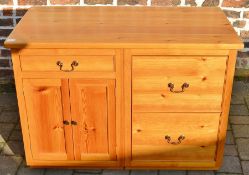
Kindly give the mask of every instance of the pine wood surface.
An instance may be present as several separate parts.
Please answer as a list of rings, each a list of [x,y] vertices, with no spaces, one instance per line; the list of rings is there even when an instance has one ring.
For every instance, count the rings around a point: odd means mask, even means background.
[[[64,134],[63,118],[62,99],[61,95],[62,84],[60,79],[23,79],[23,89],[26,102],[26,106],[30,137],[31,143],[31,147],[34,159],[43,160],[67,160],[66,144],[66,140]]]
[[[132,122],[132,160],[149,160],[184,161],[214,161],[217,141],[217,137],[219,122],[219,113],[204,113],[206,114],[198,113],[133,113]],[[170,144],[172,142],[178,142],[179,135],[184,135],[185,139],[178,145],[174,145]],[[169,144],[165,138],[166,135],[170,136],[171,139]]]
[[[52,55],[42,56],[30,56],[26,55],[20,57],[22,71],[44,71],[61,72],[60,67],[56,64],[59,60],[63,65],[61,69],[65,71],[73,69],[71,67],[72,62],[75,61],[79,64],[78,65],[74,67],[74,72],[114,72],[115,70],[114,60],[113,56],[81,56],[77,55],[65,56]]]
[[[125,87],[125,126],[127,129],[125,133],[126,142],[125,149],[126,162],[125,166],[129,168],[144,168],[181,169],[219,169],[222,163],[223,156],[228,114],[232,87],[232,76],[234,72],[236,56],[236,52],[230,51],[229,54],[218,52],[221,57],[217,57],[212,61],[218,61],[213,64],[207,63],[206,66],[210,68],[203,72],[209,73],[216,72],[209,78],[214,79],[219,79],[219,91],[223,94],[219,97],[219,107],[221,111],[216,113],[211,113],[196,111],[193,115],[206,117],[210,119],[204,122],[206,127],[215,127],[213,124],[207,124],[214,121],[218,126],[212,129],[207,129],[214,132],[208,136],[204,136],[201,140],[208,140],[213,141],[212,146],[201,149],[197,147],[188,145],[188,149],[179,152],[183,157],[185,156],[192,160],[180,160],[181,156],[178,157],[178,149],[173,147],[174,151],[170,152],[161,150],[167,149],[167,147],[155,144],[149,144],[148,140],[152,140],[153,133],[156,133],[153,137],[156,143],[163,144],[158,140],[164,138],[159,136],[159,131],[163,132],[169,128],[175,128],[180,131],[182,127],[178,127],[182,122],[186,122],[187,118],[191,113],[182,112],[186,109],[180,107],[178,112],[171,108],[163,111],[153,109],[154,102],[151,106],[144,107],[142,110],[136,112],[132,109],[134,94],[133,90],[135,87],[138,91],[145,90],[144,94],[149,94],[155,89],[163,90],[167,89],[167,83],[163,81],[164,76],[157,78],[158,75],[164,75],[168,78],[168,74],[173,77],[179,75],[175,80],[179,80],[181,74],[186,73],[189,69],[194,71],[187,75],[201,77],[198,73],[203,71],[202,66],[194,68],[196,63],[192,64],[188,64],[183,67],[177,61],[182,61],[179,58],[174,64],[175,68],[165,63],[170,63],[170,59],[166,59],[185,54],[178,54],[185,52],[191,59],[195,53],[198,58],[204,55],[215,55],[214,51],[195,51],[191,53],[187,50],[182,51],[178,50],[172,50],[170,51],[162,49],[126,49],[124,56],[124,66],[126,74],[125,80],[127,80]],[[136,127],[140,128],[143,125],[145,133],[143,136],[149,139],[136,137],[139,139],[147,141],[148,145],[134,145],[134,134],[138,134],[136,130],[134,132],[134,121],[137,121]],[[144,77],[144,80],[149,79],[158,81],[164,84],[156,83],[138,83],[135,85],[137,72],[139,76]],[[146,132],[150,128],[159,128],[156,126],[164,126],[165,123],[166,127],[157,130],[158,132]],[[142,124],[137,116],[152,116],[147,117],[148,121]],[[192,124],[185,125],[192,127],[187,127],[189,132],[193,129],[194,123],[201,118],[196,117]],[[189,105],[189,107],[196,105],[198,103],[186,103],[179,98],[179,104]],[[160,160],[162,153],[174,160]],[[179,119],[176,123],[171,125],[169,121],[175,121],[177,116],[179,117],[182,115],[184,116],[182,120]],[[157,57],[161,58],[164,57],[163,63],[157,64]],[[198,149],[202,150],[204,154],[199,154],[205,157],[198,157],[199,150]],[[207,91],[211,90],[209,84],[202,86],[208,89]],[[179,94],[172,94],[171,102],[177,95],[182,96]],[[152,99],[147,96],[149,98],[144,98],[141,103]],[[192,140],[192,144],[198,143],[198,139]],[[191,156],[186,156],[189,150],[192,153]],[[142,64],[134,64],[133,59]],[[217,67],[218,66],[221,71],[214,71]],[[144,61],[144,57],[150,60],[148,62]],[[138,70],[133,73],[136,66]],[[172,137],[177,141],[177,136]],[[160,122],[160,124],[152,124],[156,122]],[[154,161],[148,158],[154,157]],[[199,161],[193,161],[194,157]],[[176,117],[171,119],[172,114]],[[200,95],[198,90],[196,96]],[[186,77],[181,80],[188,80]],[[150,58],[155,58],[155,62]],[[139,73],[139,68],[143,71]],[[133,154],[137,160],[133,159]],[[213,115],[213,119],[209,118]],[[200,133],[196,130],[196,134]],[[184,144],[179,147],[184,147]],[[218,92],[217,89],[213,91]],[[128,80],[132,80],[130,83]],[[217,85],[215,82],[213,85]],[[178,158],[178,161],[174,161]],[[173,135],[177,133],[176,131]],[[191,151],[193,149],[196,151]],[[158,118],[154,117],[159,116]]]
[[[227,57],[187,56],[132,56],[132,109],[136,112],[211,112],[220,112],[221,108],[222,96]],[[184,92],[177,93],[171,92],[168,86],[169,82],[175,85],[173,91],[182,91],[181,87],[184,83],[188,83],[189,87],[184,89]]]
[[[218,136],[217,155],[216,167],[218,168],[218,167],[222,166],[223,160],[224,149],[226,138],[229,113],[230,109],[230,105],[232,90],[234,77],[235,67],[237,55],[237,51],[235,50],[230,50],[229,55],[228,61],[227,62],[227,66],[225,78],[223,95],[222,106],[222,112],[220,116],[220,122]]]
[[[85,62],[83,66],[88,69],[94,67],[89,65],[95,65],[100,68],[82,72],[67,72],[35,69],[36,66],[29,66],[30,61],[28,58],[26,64],[32,71],[22,71],[21,58],[28,57],[32,59],[41,53],[45,54],[44,58],[48,60],[51,57],[57,57],[68,55],[67,58],[74,58],[73,49],[69,51],[64,49],[64,54],[62,50],[41,50],[37,51],[33,50],[12,51],[15,75],[16,86],[20,110],[20,114],[24,139],[27,164],[31,166],[67,166],[96,167],[117,168],[123,165],[123,142],[121,134],[122,126],[121,118],[122,110],[122,73],[123,59],[121,50],[90,49],[82,50],[78,50],[77,55],[81,55]],[[112,72],[108,73],[105,70],[106,64],[97,64],[96,60],[88,58],[96,58],[101,59],[105,62],[111,61]],[[84,133],[84,121],[89,124],[90,132],[87,141]],[[63,120],[68,122],[77,121],[78,125],[63,125]],[[57,134],[57,130],[63,133],[64,138]],[[46,140],[47,138],[48,142],[42,142],[45,144],[39,144],[41,140]],[[81,85],[82,89],[75,88],[75,85]],[[82,148],[76,147],[78,140]],[[74,114],[79,110],[79,116]],[[97,130],[92,130],[92,124]],[[54,63],[54,59],[47,62]],[[97,58],[96,55],[102,55]]]
[[[114,52],[106,50],[80,50],[79,55],[85,56],[90,54],[95,55],[113,55],[116,72],[112,72],[113,77],[103,72],[67,72],[39,71],[33,70],[29,72],[22,71],[21,58],[28,55],[32,58],[41,53],[48,59],[50,55],[57,57],[64,55],[62,50],[41,50],[23,50],[19,52],[20,58],[13,49],[13,58],[18,96],[20,103],[21,120],[24,138],[26,155],[28,164],[32,166],[70,166],[118,168],[126,167],[131,168],[190,169],[216,169],[221,165],[224,148],[224,143],[229,105],[229,98],[231,92],[227,92],[226,88],[231,91],[231,82],[233,73],[236,52],[220,52],[214,57],[215,51],[200,50],[196,52],[184,51],[189,56],[179,56],[180,50],[142,49],[121,50],[117,48]],[[168,113],[160,113],[152,108],[147,107],[145,111],[136,112],[132,108],[132,98],[138,93],[146,94],[167,89],[167,83],[163,81],[163,75],[167,75],[177,81],[188,80],[186,78],[202,80],[204,74],[208,75],[202,86],[194,86],[196,93],[216,94],[214,99],[219,101],[220,113],[207,113],[216,111],[207,110],[202,113],[186,113],[182,111],[162,111]],[[54,106],[58,108],[63,105],[63,113],[60,120],[75,120],[84,124],[84,120],[103,129],[101,134],[92,135],[98,140],[89,140],[91,145],[88,150],[85,140],[83,124],[76,126],[64,126],[64,140],[60,146],[67,147],[61,152],[52,150],[57,149],[61,150],[60,147],[48,147],[52,149],[41,149],[42,145],[35,144],[37,140],[32,133],[41,133],[38,127],[27,127],[34,125],[34,118],[28,119],[36,111],[38,119],[52,122],[53,128],[60,128],[54,117],[43,118],[42,116],[50,116],[61,110],[49,110]],[[166,135],[169,131],[173,141],[177,141],[180,127],[188,135],[181,145],[162,145],[166,142],[161,134]],[[54,96],[60,104],[53,103],[46,111],[38,107],[32,108],[32,103],[42,102],[43,106],[48,106],[47,102],[52,100]],[[181,100],[182,94],[170,93],[174,99],[180,98],[173,104],[184,104]],[[69,58],[76,55],[65,49],[65,55]],[[31,100],[36,91],[44,95]],[[196,109],[192,106],[200,103],[189,102],[190,109]],[[45,132],[52,133],[55,131],[49,127]],[[145,82],[136,83],[137,79],[142,78]],[[85,107],[89,114],[81,112]],[[75,146],[77,142],[82,144],[80,148]],[[150,79],[160,83],[146,82]],[[156,143],[152,145],[147,140],[152,140]],[[176,88],[178,89],[181,84],[176,82]],[[44,89],[49,89],[48,93],[43,93]],[[61,95],[55,95],[57,91],[61,91]],[[168,123],[172,123],[171,127],[167,129]],[[121,92],[124,86],[124,98]],[[96,142],[103,142],[101,146]],[[123,75],[124,73],[124,81],[121,82]],[[197,137],[194,133],[202,135]],[[201,137],[202,143],[197,139]],[[82,88],[76,88],[76,84]],[[81,104],[84,95],[85,100]],[[115,115],[112,111],[114,107]],[[198,112],[189,110],[188,112]],[[105,117],[108,112],[108,118]],[[202,56],[206,54],[210,56]],[[49,75],[51,79],[47,79]],[[48,115],[44,114],[48,111]],[[87,95],[89,100],[86,100]]]
[[[116,160],[116,153],[115,146],[116,142],[115,135],[116,124],[115,115],[115,95],[114,97],[115,81],[113,80],[91,80],[73,79],[69,80],[71,104],[72,118],[73,121],[77,121],[77,125],[73,126],[73,132],[75,156],[75,160]]]
[[[209,7],[202,8],[188,7],[32,7],[25,15],[5,42],[5,46],[11,48],[193,48],[195,47],[209,49],[239,49],[243,47],[242,43],[223,12],[219,8]],[[78,17],[81,20],[71,20]]]
[[[120,7],[33,7],[25,15],[6,41],[4,45],[11,48],[17,95],[27,164],[34,167],[44,166],[49,167],[63,166],[68,167],[107,168],[194,169],[218,169],[222,163],[227,124],[237,50],[243,47],[242,43],[222,12],[219,8]],[[168,83],[174,83],[174,90],[181,90],[181,85],[186,82],[190,86],[180,93],[174,93],[169,90]],[[182,134],[186,137],[180,144],[174,145],[167,142],[164,135],[169,135],[173,143]],[[67,72],[61,71],[56,61],[63,61],[63,70],[70,70],[72,61],[79,63],[74,70]],[[71,20],[78,16],[82,20]],[[41,142],[41,138],[47,142]]]

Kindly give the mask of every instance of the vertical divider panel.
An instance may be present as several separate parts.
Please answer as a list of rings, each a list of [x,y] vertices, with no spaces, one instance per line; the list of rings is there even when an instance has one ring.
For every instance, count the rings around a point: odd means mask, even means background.
[[[132,115],[131,106],[131,68],[132,67],[131,62],[131,50],[129,49],[125,49],[124,54],[124,114],[125,122],[124,120],[125,126],[125,166],[130,166],[131,158],[131,139],[132,141],[131,134],[131,124],[132,126],[131,119]]]
[[[124,121],[125,120],[124,113],[124,102],[123,104],[124,99],[123,95],[124,91],[124,87],[123,89],[124,83],[123,79],[124,77],[123,65],[124,57],[124,49],[116,49],[115,52],[115,57],[116,83],[115,93],[116,105],[116,145],[117,157],[118,163],[120,167],[124,167],[124,160],[125,162],[124,155],[124,150],[125,136],[124,132],[125,128]]]

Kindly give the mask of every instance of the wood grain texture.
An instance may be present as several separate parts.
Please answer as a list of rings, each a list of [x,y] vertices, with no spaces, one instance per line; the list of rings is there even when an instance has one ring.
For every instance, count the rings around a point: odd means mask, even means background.
[[[177,161],[215,161],[215,156],[218,130],[219,122],[219,113],[195,114],[197,113],[133,113],[132,118],[132,160],[154,160]],[[176,145],[172,145],[171,142],[178,142],[178,138],[183,134],[185,138],[180,144]],[[165,138],[166,135],[170,136],[171,140],[169,144]]]
[[[23,79],[23,88],[25,99],[28,120],[29,132],[31,143],[31,147],[32,155],[34,159],[43,160],[67,160],[68,158],[66,150],[66,144],[65,133],[63,123],[62,93],[61,91],[62,85],[60,79]]]
[[[125,166],[128,168],[135,168],[142,169],[146,168],[155,169],[159,168],[162,169],[202,169],[200,170],[209,169],[219,169],[221,164],[217,163],[222,160],[223,154],[222,149],[224,149],[224,141],[218,141],[221,133],[225,134],[227,129],[223,127],[227,125],[227,120],[223,120],[223,114],[219,119],[220,109],[218,113],[211,113],[211,115],[216,115],[216,120],[217,125],[216,132],[212,134],[212,139],[216,141],[216,145],[213,141],[213,145],[208,148],[204,154],[200,154],[207,161],[193,160],[175,160],[150,160],[152,159],[138,160],[132,159],[132,143],[129,138],[133,139],[130,127],[131,128],[135,123],[130,118],[137,114],[142,115],[147,115],[152,114],[159,115],[158,111],[155,111],[149,114],[151,106],[147,108],[147,112],[142,113],[138,113],[133,110],[133,114],[131,116],[131,109],[132,101],[131,99],[134,95],[132,88],[134,85],[133,80],[135,76],[133,72],[134,66],[131,59],[138,57],[147,57],[147,58],[156,56],[163,57],[174,57],[181,56],[186,58],[185,54],[191,57],[195,55],[198,57],[208,57],[208,55],[216,59],[212,60],[218,60],[223,73],[221,75],[219,71],[217,71],[220,76],[221,88],[219,91],[221,96],[221,111],[228,108],[230,102],[227,102],[225,107],[222,99],[227,96],[229,97],[232,94],[225,95],[226,92],[222,90],[227,88],[223,85],[227,75],[228,69],[233,68],[233,64],[236,59],[235,56],[229,56],[230,62],[228,60],[228,52],[219,52],[216,57],[214,51],[200,50],[191,52],[190,50],[183,50],[185,51],[174,49],[169,51],[168,49],[126,49],[124,56],[125,59],[124,66],[126,74],[125,81],[126,82],[125,86],[125,107],[126,135],[125,145],[126,149],[126,161]],[[149,154],[158,158],[156,153],[158,153],[163,150],[163,146],[159,145],[156,149],[155,143],[154,145],[149,145],[135,146],[136,151],[142,155],[137,157],[141,158]],[[172,72],[172,78],[185,71],[181,71],[186,67],[180,67]],[[161,118],[152,120],[147,123],[148,127],[157,126],[161,124],[151,126],[150,123],[164,121],[165,119]],[[153,77],[154,80],[156,76],[151,76],[151,72],[145,71],[144,69],[145,77]],[[149,87],[157,88],[154,83],[149,83],[144,86]],[[176,113],[174,110],[174,115],[180,115],[188,116],[190,113]],[[196,63],[190,65],[189,64],[185,65],[190,69],[195,66]],[[177,155],[178,148],[170,153],[172,155]],[[215,64],[210,64],[209,69],[217,68]],[[161,66],[164,67],[167,74],[171,74],[171,71],[167,71],[168,66]],[[162,69],[151,71],[160,74]],[[207,115],[209,113],[197,113],[194,115]],[[141,83],[137,83],[137,90],[141,87]],[[143,137],[150,137],[151,133],[147,133]],[[166,119],[167,115],[171,116],[170,113],[164,113]],[[231,81],[233,73],[229,72]],[[203,139],[205,140],[210,137],[206,135]],[[193,147],[196,154],[200,153]],[[181,124],[180,120],[175,125],[179,125]],[[189,131],[195,127],[188,127]],[[205,122],[207,123],[215,121],[211,120]],[[177,61],[174,66],[179,66]],[[141,64],[136,64],[143,69]],[[151,68],[151,63],[146,66]],[[130,78],[132,83],[127,82]],[[154,135],[152,139],[158,138]],[[217,76],[214,73],[212,78]],[[159,68],[161,64],[156,64]],[[162,81],[159,77],[157,81]],[[186,157],[190,158],[191,159],[191,155]],[[231,88],[231,84],[227,86]],[[174,128],[174,124],[170,126]],[[196,129],[196,133],[198,133],[198,129]],[[146,141],[151,139],[143,139]],[[176,61],[182,60],[180,58]],[[154,151],[155,154],[150,153]],[[208,125],[212,127],[214,125]],[[217,57],[219,55],[222,57]],[[174,118],[170,120],[175,120]],[[222,136],[221,138],[226,138]],[[159,143],[161,142],[153,141]],[[192,156],[194,157],[194,152]],[[177,135],[176,140],[177,142]]]
[[[78,65],[74,67],[74,71],[72,72],[114,72],[115,70],[115,63],[114,65],[115,60],[114,60],[113,56],[83,56],[75,55],[67,56],[57,55],[59,56],[52,55],[49,55],[45,56],[22,56],[20,57],[21,67],[22,71],[26,72],[27,71],[42,71],[59,72],[63,71],[70,70],[72,69],[71,65],[75,60],[78,64]],[[60,66],[57,65],[58,60],[59,61],[63,64],[61,69],[60,71]]]
[[[225,75],[224,86],[223,96],[222,107],[222,112],[220,117],[220,121],[218,137],[217,154],[217,158],[216,165],[215,165],[217,168],[221,166],[222,164],[224,151],[224,147],[225,145],[228,121],[228,119],[230,108],[230,104],[232,91],[234,74],[237,55],[237,51],[235,50],[231,50],[229,54],[229,57],[227,62],[226,77]]]
[[[25,49],[19,50],[19,54],[23,56],[49,56],[47,55],[54,56],[72,56],[76,55],[85,56],[113,56],[117,53],[115,53],[115,49],[105,49],[97,48],[99,49],[89,48],[84,49],[70,48],[71,49],[57,48],[39,49],[32,48],[34,49]]]
[[[132,99],[133,111],[140,112],[220,112],[221,108],[222,96],[227,57],[216,57],[194,56],[182,57],[184,56],[132,56]],[[184,92],[177,93],[171,92],[168,86],[169,82],[175,85],[173,91],[181,91],[183,83],[188,83],[189,87],[184,89]]]
[[[124,79],[124,123],[125,127],[124,131],[125,135],[124,134],[125,142],[125,165],[126,167],[130,167],[131,159],[131,140],[132,134],[131,136],[132,130],[132,107],[131,103],[132,99],[132,95],[131,88],[132,84],[131,79],[132,79],[131,68],[131,57],[132,57],[130,49],[125,49],[124,52],[124,70],[125,74]]]
[[[63,117],[63,121],[68,121],[69,123],[72,119],[71,112],[70,97],[69,84],[69,80],[67,79],[62,79],[61,81],[61,85],[62,101]],[[70,125],[66,125],[64,124],[65,137],[66,143],[66,149],[68,158],[68,162],[69,160],[71,161],[75,159],[74,151],[73,138],[73,133],[72,128]]]
[[[73,79],[69,79],[70,92],[70,96],[72,117],[72,121],[78,122],[73,127],[73,136],[74,140],[75,160],[116,160],[116,146],[115,131],[116,126],[115,113],[115,98],[114,94],[115,86],[115,80],[95,80]]]
[[[222,162],[235,62],[236,58],[236,50],[242,48],[243,44],[236,34],[226,17],[219,8],[147,7],[31,7],[4,43],[6,47],[12,48],[13,64],[16,86],[27,164],[34,167],[45,166],[62,167],[115,168],[206,169],[218,169]],[[75,59],[80,64],[71,72],[61,72],[55,62],[62,61],[65,69],[71,69],[70,65]],[[179,135],[184,134],[186,138],[178,145],[170,145],[165,139],[165,134],[170,135],[172,141],[177,141]],[[181,90],[181,85],[186,82],[190,86],[182,93],[171,93],[168,87],[168,83],[174,83],[174,90]],[[68,121],[70,125],[63,125],[63,120]],[[41,138],[46,138],[46,142],[40,142]],[[80,20],[72,20],[76,15]]]
[[[203,8],[185,7],[93,7],[32,7],[25,15],[5,42],[5,47],[14,48],[182,48],[217,49],[239,49],[243,47],[241,40],[237,36],[234,30],[227,19],[225,15],[219,8],[209,7]],[[75,16],[80,17],[80,20],[72,20]]]
[[[225,56],[229,55],[229,50],[219,50],[215,49],[209,50],[195,48],[185,49],[161,49],[157,48],[151,49],[147,49],[143,48],[145,49],[131,49],[132,55],[135,56],[143,55],[150,56],[160,56],[164,55],[179,56],[194,56],[192,55],[212,56],[216,55],[217,56]]]
[[[124,59],[123,54],[124,56],[124,50],[122,49],[115,49],[116,70],[115,95],[116,104],[115,108],[116,112],[116,143],[117,161],[119,165],[119,167],[123,167],[125,163],[125,131],[124,133],[125,129],[124,106]]]
[[[23,92],[22,79],[31,80],[43,79],[49,77],[55,80],[61,80],[61,86],[62,102],[61,106],[63,109],[63,119],[70,122],[75,118],[71,113],[70,92],[69,81],[76,78],[80,80],[84,79],[89,81],[95,79],[104,82],[112,80],[113,83],[116,79],[117,88],[112,82],[112,88],[109,88],[107,96],[111,97],[108,101],[107,111],[113,114],[108,121],[111,127],[107,129],[111,131],[107,138],[114,138],[113,142],[111,141],[110,150],[108,147],[107,153],[92,153],[89,155],[84,155],[82,160],[78,161],[74,159],[79,155],[75,155],[72,125],[64,125],[66,144],[66,148],[68,159],[63,161],[63,160],[55,161],[57,160],[48,160],[46,156],[51,158],[53,155],[45,154],[38,160],[33,158],[31,150],[30,134],[28,128],[28,124],[22,126],[24,137],[27,132],[28,138],[24,138],[26,154],[28,165],[35,166],[46,166],[50,165],[59,166],[68,166],[97,167],[109,167],[116,168],[122,166],[124,158],[123,149],[122,129],[121,114],[122,116],[122,91],[123,57],[122,50],[118,49],[114,50],[110,49],[74,49],[70,50],[64,49],[35,49],[31,50],[22,50],[18,53],[13,51],[13,55],[17,54],[14,62],[15,72],[19,72],[16,79],[18,84],[17,90],[21,92],[21,96]],[[38,71],[34,69],[32,71],[24,72],[21,69],[19,54],[23,57],[27,56],[30,58],[36,58],[37,55],[49,58],[50,56],[54,57],[61,56],[74,57],[75,52],[78,55],[84,56],[84,58],[90,58],[93,56],[99,59],[97,56],[104,58],[105,57],[112,58],[112,66],[119,69],[114,72],[104,72],[99,70],[87,72],[60,72]],[[21,104],[25,114],[21,120],[26,120],[26,111],[25,100]],[[49,87],[54,83],[46,81],[44,82]],[[49,120],[50,116],[46,116],[45,119]],[[54,152],[54,157],[58,156]],[[91,58],[87,60],[91,62]],[[100,148],[102,144],[98,144]],[[22,101],[21,97],[20,101]]]
[[[215,161],[143,161],[135,160],[137,161],[133,161],[129,164],[131,165],[126,167],[128,168],[131,169],[157,169],[176,170],[213,170],[217,169],[215,166]]]
[[[23,83],[22,81],[19,57],[19,51],[14,49],[12,49],[11,52],[13,66],[14,72],[14,76],[16,88],[16,92],[17,96],[18,104],[20,119],[22,133],[24,145],[25,155],[26,160],[27,164],[31,164],[33,160],[32,153],[30,147],[30,139],[28,127],[28,122],[27,117],[25,100],[23,92]]]
[[[116,73],[114,72],[61,72],[63,71],[58,72],[40,71],[41,72],[31,71],[29,72],[20,72],[20,76],[23,78],[48,78],[46,77],[55,78],[83,78],[81,77],[88,79],[92,79],[90,78],[97,79],[106,79],[104,78],[111,79],[115,79],[116,77]]]

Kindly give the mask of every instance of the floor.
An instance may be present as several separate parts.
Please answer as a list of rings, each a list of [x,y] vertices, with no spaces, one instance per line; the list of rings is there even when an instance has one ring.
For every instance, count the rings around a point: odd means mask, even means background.
[[[234,84],[230,113],[229,121],[223,166],[219,171],[180,171],[142,170],[123,171],[111,170],[100,170],[102,169],[90,170],[52,169],[32,169],[26,166],[23,149],[22,136],[20,129],[18,112],[16,99],[16,95],[13,93],[1,93],[0,98],[0,175],[94,175],[98,174],[105,175],[249,175],[249,80],[236,80]]]

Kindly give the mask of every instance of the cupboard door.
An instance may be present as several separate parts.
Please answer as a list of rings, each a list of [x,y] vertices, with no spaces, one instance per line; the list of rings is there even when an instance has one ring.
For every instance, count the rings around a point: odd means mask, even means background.
[[[69,80],[70,92],[71,108],[73,125],[72,126],[73,130],[73,134],[75,155],[75,160],[116,160],[115,129],[115,80],[91,80],[73,79]]]
[[[63,104],[62,94],[68,92],[68,80],[52,79],[23,79],[23,87],[26,105],[27,117],[28,122],[31,148],[33,159],[38,160],[63,160],[74,159],[70,154],[70,150],[66,151],[71,147],[66,148],[66,139],[65,130],[63,124],[63,112],[67,112],[66,109],[69,105],[67,106],[65,102]],[[68,142],[70,142],[70,136],[69,138]]]

